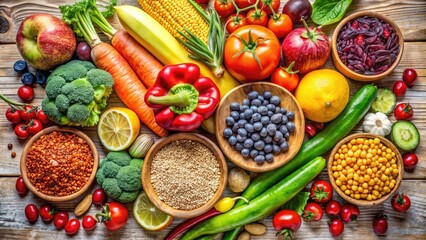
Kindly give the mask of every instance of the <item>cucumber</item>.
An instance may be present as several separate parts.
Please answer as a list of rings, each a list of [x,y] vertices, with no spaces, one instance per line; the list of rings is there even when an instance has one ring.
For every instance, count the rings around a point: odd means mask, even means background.
[[[397,121],[397,122],[393,124],[391,132],[391,140],[400,148],[404,150],[409,151],[415,149],[418,145],[420,141],[420,135],[418,130],[413,123],[412,123],[408,121]]]
[[[381,112],[387,115],[388,115],[393,112],[394,109],[396,104],[396,97],[394,93],[390,90],[385,88],[379,88],[377,91],[377,96],[375,100],[373,102],[371,107],[371,111],[375,113],[376,112]]]

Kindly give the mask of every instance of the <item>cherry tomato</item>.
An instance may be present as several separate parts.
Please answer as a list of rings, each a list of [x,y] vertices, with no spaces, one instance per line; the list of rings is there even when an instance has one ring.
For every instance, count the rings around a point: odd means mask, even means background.
[[[292,62],[287,68],[279,67],[275,69],[271,76],[271,82],[281,86],[287,89],[288,91],[292,91],[297,88],[297,87],[299,83],[299,76],[297,75],[297,71],[293,71],[292,68],[294,64],[294,62]]]
[[[259,3],[259,8],[263,10],[269,15],[273,14],[272,13],[271,7],[276,14],[278,12],[280,5],[280,0],[261,0]]]
[[[254,5],[256,2],[256,0],[235,0],[233,1],[237,4],[238,8],[246,8],[246,7]]]
[[[8,107],[5,113],[6,118],[9,122],[14,123],[19,123],[21,119],[20,116],[20,112],[17,110],[11,107]]]
[[[301,218],[298,213],[293,210],[280,210],[273,218],[273,225],[275,229],[275,230],[280,231],[286,229],[293,231],[297,231],[301,226],[302,223]]]
[[[66,223],[65,227],[65,231],[68,235],[72,235],[78,232],[80,228],[80,223],[78,219],[71,219]]]
[[[341,208],[341,206],[339,202],[335,200],[332,200],[328,202],[326,206],[325,211],[328,215],[333,216],[338,216],[340,212]]]
[[[50,122],[50,120],[47,116],[43,110],[40,109],[36,111],[36,117],[42,124],[46,124]]]
[[[36,118],[36,109],[31,106],[27,105],[25,107],[24,105],[24,110],[19,112],[20,114],[21,120],[27,121],[31,121],[29,120]]]
[[[331,199],[333,195],[333,191],[332,187],[330,183],[324,180],[316,180],[312,185],[310,189],[310,198],[314,201],[320,203],[325,203],[331,200]]]
[[[68,212],[60,211],[61,212],[57,212],[54,217],[54,220],[53,220],[55,228],[59,230],[63,229],[67,223],[69,219],[69,215]]]
[[[360,215],[360,211],[358,207],[357,206],[353,204],[347,203],[348,204],[343,204],[343,206],[341,208],[340,214],[340,218],[345,222],[347,222],[356,221],[359,215]]]
[[[397,120],[410,120],[413,116],[414,112],[410,104],[408,103],[401,103],[397,104],[394,110],[394,115]]]
[[[418,162],[418,156],[412,153],[406,153],[401,157],[403,158],[404,168],[407,169],[414,169],[416,166]]]
[[[293,28],[293,24],[290,17],[288,15],[284,14],[278,14],[278,15],[270,17],[267,24],[267,28],[271,30],[277,37],[278,38],[283,38],[289,34],[292,30]]]
[[[405,69],[403,73],[403,80],[408,87],[413,87],[417,79],[417,73],[414,69],[408,68],[409,69]]]
[[[342,234],[344,230],[344,226],[343,222],[339,219],[333,219],[329,224],[329,230],[331,234],[333,237],[337,237],[341,235]]]
[[[82,220],[82,224],[84,230],[89,231],[95,229],[97,222],[94,217],[93,217],[89,215],[85,216],[84,217]]]
[[[407,212],[411,205],[411,201],[409,197],[406,195],[402,193],[398,193],[393,196],[391,200],[391,204],[393,209],[398,212]]]
[[[388,227],[388,225],[387,216],[383,214],[379,214],[381,215],[376,216],[373,220],[372,224],[374,232],[378,235],[385,235],[387,231]]]
[[[23,176],[19,176],[16,181],[16,182],[15,186],[16,190],[20,196],[24,196],[28,193],[28,189],[24,182],[23,178],[21,177]]]
[[[393,86],[393,91],[396,96],[402,96],[406,93],[407,85],[402,81],[396,81]]]
[[[34,91],[31,87],[27,86],[22,86],[18,89],[17,93],[18,97],[22,99],[24,101],[30,101],[34,99]]]
[[[96,206],[101,206],[105,204],[107,199],[106,193],[105,192],[102,188],[98,188],[97,190],[96,188],[92,194],[92,200],[93,204],[98,205]]]
[[[54,219],[55,213],[55,209],[49,204],[47,203],[40,206],[40,216],[44,222],[49,222]]]
[[[303,219],[308,222],[321,220],[321,219],[323,215],[323,210],[321,206],[318,203],[314,202],[309,202],[305,207],[302,215]]]
[[[242,13],[238,14],[239,15],[234,14],[230,15],[226,21],[226,29],[229,33],[233,33],[236,30],[246,25],[247,25],[247,23],[245,15]]]
[[[252,9],[250,10],[249,10],[246,16],[247,24],[250,25],[255,25],[266,26],[268,22],[268,16],[265,11],[258,9]]]
[[[30,135],[27,129],[27,126],[25,124],[21,123],[17,125],[16,125],[14,129],[14,131],[16,135],[19,138],[17,139],[21,139],[23,140],[27,139]]]
[[[118,202],[109,202],[104,205],[102,213],[102,221],[108,230],[113,231],[117,230],[124,226],[127,223],[128,219],[128,211],[124,205]]]
[[[38,120],[36,119],[32,119],[28,125],[27,124],[27,129],[30,134],[35,134],[39,132],[43,129],[42,123]]]
[[[220,17],[226,18],[236,11],[234,10],[236,10],[232,2],[232,0],[215,0],[214,3],[214,7]]]
[[[314,125],[310,123],[307,123],[305,126],[305,132],[308,136],[310,138],[314,137],[316,134],[316,130]]]
[[[28,204],[25,208],[25,215],[27,219],[30,223],[34,223],[38,218],[39,214],[37,207],[35,204]]]
[[[248,25],[234,31],[228,38],[225,43],[224,49],[224,62],[229,72],[237,79],[241,82],[249,82],[261,80],[268,78],[277,67],[280,61],[280,52],[281,44],[273,32],[264,27],[256,25]]]

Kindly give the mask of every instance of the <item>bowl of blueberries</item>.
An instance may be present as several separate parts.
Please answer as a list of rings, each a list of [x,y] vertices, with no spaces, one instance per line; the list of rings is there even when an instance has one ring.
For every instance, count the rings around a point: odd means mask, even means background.
[[[228,159],[236,165],[246,170],[253,172],[263,172],[270,171],[279,167],[290,161],[299,150],[303,142],[305,121],[303,113],[297,101],[289,91],[282,87],[269,82],[256,82],[241,85],[233,89],[223,97],[216,111],[216,135],[219,146]]]

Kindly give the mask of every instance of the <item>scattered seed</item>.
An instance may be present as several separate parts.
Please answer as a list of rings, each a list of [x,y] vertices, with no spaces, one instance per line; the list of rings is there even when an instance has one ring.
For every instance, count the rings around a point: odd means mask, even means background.
[[[16,156],[16,152],[12,152],[11,155],[12,158],[15,158]]]
[[[7,146],[10,151],[13,147],[13,144],[11,143],[10,142]]]

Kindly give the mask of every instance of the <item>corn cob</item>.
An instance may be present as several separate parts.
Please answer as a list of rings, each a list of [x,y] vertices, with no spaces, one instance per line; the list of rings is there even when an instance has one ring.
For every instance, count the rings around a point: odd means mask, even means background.
[[[205,19],[202,17],[188,1],[193,1],[191,0],[137,0],[142,9],[161,24],[171,35],[184,41],[187,40],[177,31],[185,32],[184,30],[185,28],[189,30],[202,40],[205,43],[207,43],[209,26]]]

